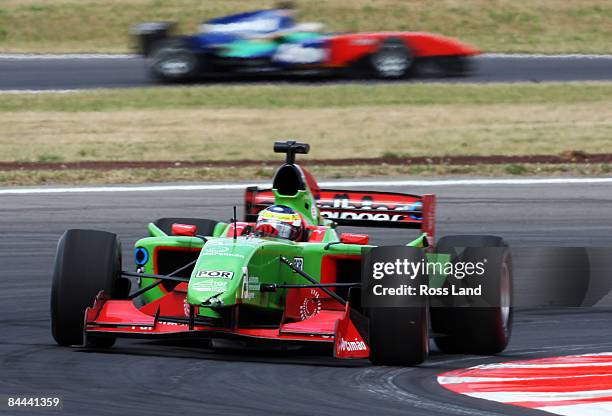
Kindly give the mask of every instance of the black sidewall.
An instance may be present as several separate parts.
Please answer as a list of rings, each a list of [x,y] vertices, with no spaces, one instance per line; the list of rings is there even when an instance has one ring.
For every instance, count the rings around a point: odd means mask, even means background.
[[[375,76],[382,79],[397,79],[405,77],[411,71],[414,58],[411,50],[402,39],[396,38],[388,38],[382,42],[378,50],[370,56],[370,64]],[[379,55],[390,52],[396,53],[399,55],[403,56],[406,61],[406,69],[400,74],[386,74],[376,67],[375,61]]]
[[[201,65],[200,60],[197,55],[193,53],[185,42],[179,39],[166,39],[153,46],[153,50],[150,56],[148,65],[151,76],[159,81],[170,82],[175,82],[190,81],[195,79],[199,73]],[[192,62],[191,70],[183,74],[168,74],[160,71],[159,64],[168,58],[179,55]]]
[[[88,230],[68,230],[62,236],[59,241],[53,273],[51,296],[51,314],[52,334],[57,343],[61,345],[83,345],[83,335],[84,313],[86,308],[92,305],[97,294],[103,290],[112,297],[126,297],[126,285],[119,285],[115,282],[120,278],[121,266],[121,248],[117,235],[108,232]]]
[[[504,350],[510,340],[513,316],[513,310],[511,306],[506,326],[503,325],[502,312],[500,306],[488,307],[474,301],[473,306],[453,307],[431,307],[431,317],[432,329],[435,334],[446,334],[434,338],[436,344],[441,351],[448,353],[495,354]],[[512,262],[510,250],[502,238],[494,236],[475,236],[467,235],[445,237],[440,240],[436,248],[436,252],[454,255],[453,262],[459,249],[466,247],[499,247],[503,250],[496,250],[494,255],[488,256],[487,275],[481,281],[483,285],[483,293],[487,294],[486,302],[491,305],[499,305],[501,294],[500,286],[503,267],[509,272],[510,305],[513,303],[512,294]],[[466,249],[464,255],[464,260],[469,259],[471,255],[470,249]]]

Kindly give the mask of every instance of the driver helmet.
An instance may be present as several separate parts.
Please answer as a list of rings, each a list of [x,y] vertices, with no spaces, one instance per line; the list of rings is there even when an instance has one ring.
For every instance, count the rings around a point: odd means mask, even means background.
[[[301,216],[294,210],[288,206],[280,205],[273,205],[263,210],[259,213],[255,229],[255,232],[262,236],[269,236],[297,241],[302,237],[304,229],[304,223]]]

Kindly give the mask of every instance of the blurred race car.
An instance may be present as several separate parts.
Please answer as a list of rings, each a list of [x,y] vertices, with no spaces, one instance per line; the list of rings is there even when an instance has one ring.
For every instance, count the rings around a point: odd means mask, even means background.
[[[323,25],[316,23],[297,23],[287,10],[271,9],[244,13],[214,19],[204,22],[200,27],[199,33],[187,36],[171,35],[175,24],[166,22],[141,23],[131,28],[131,32],[136,38],[140,54],[146,58],[151,75],[156,79],[164,81],[179,81],[219,75],[275,74],[368,76],[386,79],[396,79],[409,75],[417,66],[425,63],[446,75],[460,75],[470,70],[470,57],[480,53],[476,49],[454,39],[435,34],[416,32],[327,33],[322,32]]]
[[[512,324],[512,269],[509,249],[501,238],[492,236],[448,236],[434,242],[435,196],[385,192],[321,189],[310,173],[295,163],[295,154],[308,152],[309,145],[291,141],[275,143],[275,151],[287,154],[285,162],[276,172],[271,188],[246,188],[244,222],[234,218],[228,222],[202,218],[161,218],[148,225],[149,236],[135,242],[133,268],[123,271],[120,244],[116,234],[103,231],[74,229],[66,231],[59,241],[53,276],[51,299],[52,334],[58,344],[110,348],[117,337],[230,339],[298,346],[317,344],[329,347],[335,358],[369,358],[374,364],[397,365],[415,365],[427,359],[430,335],[444,352],[493,354],[502,351],[508,343]],[[339,233],[336,226],[384,227],[420,230],[417,238],[398,248],[414,257],[414,263],[459,264],[459,249],[467,247],[493,247],[496,251],[488,257],[489,276],[481,279],[488,297],[484,303],[467,295],[464,306],[448,305],[446,299],[423,296],[421,305],[406,307],[374,307],[361,303],[360,291],[370,278],[361,269],[366,250],[375,250],[367,234]],[[443,288],[452,280],[463,286],[472,284],[466,279],[449,279],[451,272],[440,269],[429,277],[429,289]],[[139,287],[132,291],[130,278],[137,278]]]

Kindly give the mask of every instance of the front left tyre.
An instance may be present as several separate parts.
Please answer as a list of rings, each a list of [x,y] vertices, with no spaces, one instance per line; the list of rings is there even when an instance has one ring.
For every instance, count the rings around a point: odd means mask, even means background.
[[[389,38],[384,41],[376,52],[370,56],[370,64],[375,76],[382,79],[397,79],[405,77],[409,72],[413,66],[414,58],[413,53],[402,39],[394,38]]]
[[[113,298],[122,298],[128,295],[130,288],[130,283],[128,279],[121,277],[121,244],[116,234],[101,231],[72,229],[65,232],[59,240],[53,274],[51,297],[51,324],[53,337],[58,344],[64,346],[83,345],[84,317],[85,309],[92,305],[97,294],[103,290]],[[103,348],[113,346],[115,339],[111,337],[103,337],[97,336],[87,338],[87,346]]]
[[[198,57],[190,49],[186,42],[179,39],[169,39],[158,42],[158,44],[153,46],[153,50],[149,58],[149,70],[152,76],[156,79],[165,82],[172,82],[189,81],[195,79],[199,72],[199,64]]]
[[[416,295],[410,297],[412,302],[396,304],[392,307],[386,301],[384,306],[370,306],[363,309],[369,321],[369,335],[370,361],[375,365],[414,366],[423,363],[429,355],[429,333],[430,321],[428,300],[426,296]],[[411,249],[410,260],[415,265],[426,261],[424,253],[416,249]],[[415,287],[426,281],[426,275],[414,278]],[[370,286],[369,277],[363,275],[362,287],[366,288]]]
[[[369,335],[370,361],[375,365],[414,366],[423,363],[429,355],[429,325],[428,306],[423,307],[389,308],[371,308],[367,313],[369,320]]]

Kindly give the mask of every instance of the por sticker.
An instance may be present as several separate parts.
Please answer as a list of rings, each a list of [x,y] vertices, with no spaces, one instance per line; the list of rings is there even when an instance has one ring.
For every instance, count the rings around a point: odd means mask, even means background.
[[[196,273],[196,278],[215,278],[232,279],[234,275],[234,272],[230,271],[212,270],[201,270]]]

